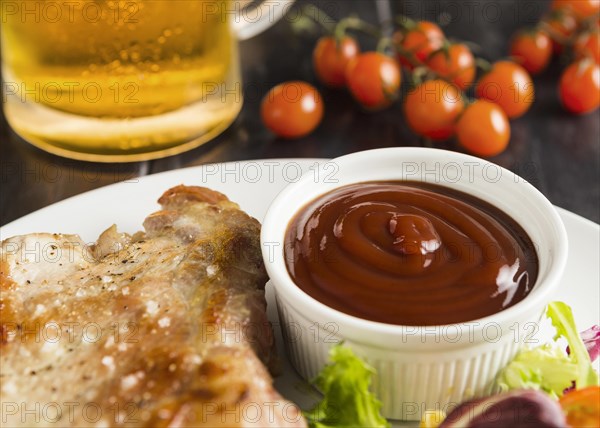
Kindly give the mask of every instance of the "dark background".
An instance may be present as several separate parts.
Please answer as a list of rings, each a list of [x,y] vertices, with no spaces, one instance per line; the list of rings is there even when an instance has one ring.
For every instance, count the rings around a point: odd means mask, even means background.
[[[181,155],[160,160],[130,164],[94,164],[59,158],[32,147],[10,131],[3,117],[0,118],[0,224],[4,224],[59,200],[99,187],[136,176],[207,163],[252,159],[288,157],[333,157],[352,152],[381,147],[425,145],[407,127],[402,116],[400,101],[385,111],[374,114],[363,112],[345,91],[330,90],[318,85],[325,100],[326,111],[323,123],[311,136],[295,141],[280,141],[262,127],[259,116],[260,99],[270,86],[286,80],[300,79],[315,83],[311,62],[311,52],[320,33],[300,29],[289,19],[283,19],[264,33],[240,44],[244,84],[248,89],[243,110],[234,124],[217,139],[199,148]],[[557,59],[545,73],[535,79],[536,102],[525,116],[512,122],[512,138],[508,150],[492,160],[524,177],[545,194],[551,202],[596,222],[600,222],[600,112],[580,117],[570,116],[561,109],[557,93],[557,84],[563,64]],[[441,24],[448,37],[470,41],[478,45],[477,55],[489,60],[496,60],[507,55],[510,36],[517,28],[534,24],[547,9],[549,1],[416,1],[390,1],[393,13],[405,13],[413,18],[434,20]],[[390,18],[385,9],[386,2],[367,0],[313,1],[336,19],[354,13],[373,24]],[[451,141],[437,146],[460,151],[455,142]],[[373,41],[362,40],[364,49],[373,47]]]

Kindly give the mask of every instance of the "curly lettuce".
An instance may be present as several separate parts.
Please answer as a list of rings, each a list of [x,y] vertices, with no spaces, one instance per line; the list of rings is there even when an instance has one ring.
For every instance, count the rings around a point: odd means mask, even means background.
[[[569,353],[559,348],[556,342],[544,345],[531,349],[524,349],[502,370],[497,379],[497,384],[501,390],[528,389],[541,390],[556,398],[561,397],[565,390],[575,387],[582,388],[599,384],[598,375],[594,369],[588,351],[577,330],[571,308],[563,302],[552,302],[547,307],[546,313],[556,330],[555,341],[561,337],[565,338],[569,345]]]
[[[368,427],[372,428],[389,427],[389,423],[380,413],[381,403],[369,389],[375,370],[355,355],[349,347],[341,345],[337,345],[330,350],[330,363],[323,368],[313,383],[324,395],[322,400],[311,410],[304,413],[311,427],[316,428],[343,427]]]

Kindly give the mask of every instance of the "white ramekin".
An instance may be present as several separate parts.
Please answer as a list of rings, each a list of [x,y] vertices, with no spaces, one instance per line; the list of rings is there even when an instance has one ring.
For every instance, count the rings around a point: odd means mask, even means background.
[[[278,310],[288,355],[293,365],[304,378],[312,379],[327,362],[329,347],[342,340],[377,370],[373,390],[382,402],[384,415],[391,419],[418,420],[425,409],[446,409],[468,398],[489,393],[497,373],[515,354],[528,334],[532,332],[562,275],[567,257],[567,235],[561,220],[551,203],[529,183],[511,172],[487,161],[459,153],[429,148],[388,148],[355,153],[335,159],[306,174],[298,181],[287,186],[275,199],[269,209],[263,224],[261,239],[265,264],[275,290]],[[345,314],[320,303],[296,286],[288,273],[284,258],[284,236],[290,220],[305,204],[334,189],[348,184],[379,180],[415,180],[440,184],[473,195],[494,205],[518,222],[534,242],[539,260],[539,274],[534,288],[524,300],[499,313],[470,322],[443,326],[417,327],[393,325],[369,321]]]

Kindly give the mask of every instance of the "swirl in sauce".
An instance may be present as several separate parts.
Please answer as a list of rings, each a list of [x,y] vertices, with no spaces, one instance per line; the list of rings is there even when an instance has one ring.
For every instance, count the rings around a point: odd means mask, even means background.
[[[309,203],[293,219],[287,229],[285,251],[287,268],[297,286],[319,301],[339,311],[365,319],[392,324],[417,326],[438,325],[469,321],[496,313],[524,299],[535,283],[538,272],[538,261],[534,245],[523,229],[506,214],[488,203],[467,194],[437,185],[419,182],[399,181],[360,183],[339,188]]]

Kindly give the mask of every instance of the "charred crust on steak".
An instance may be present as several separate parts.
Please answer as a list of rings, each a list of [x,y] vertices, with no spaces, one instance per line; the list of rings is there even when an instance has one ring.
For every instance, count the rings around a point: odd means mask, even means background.
[[[176,208],[191,202],[204,202],[210,204],[216,204],[222,201],[228,201],[227,197],[219,192],[204,187],[179,185],[168,190],[159,198],[158,203],[165,208],[171,207]]]

